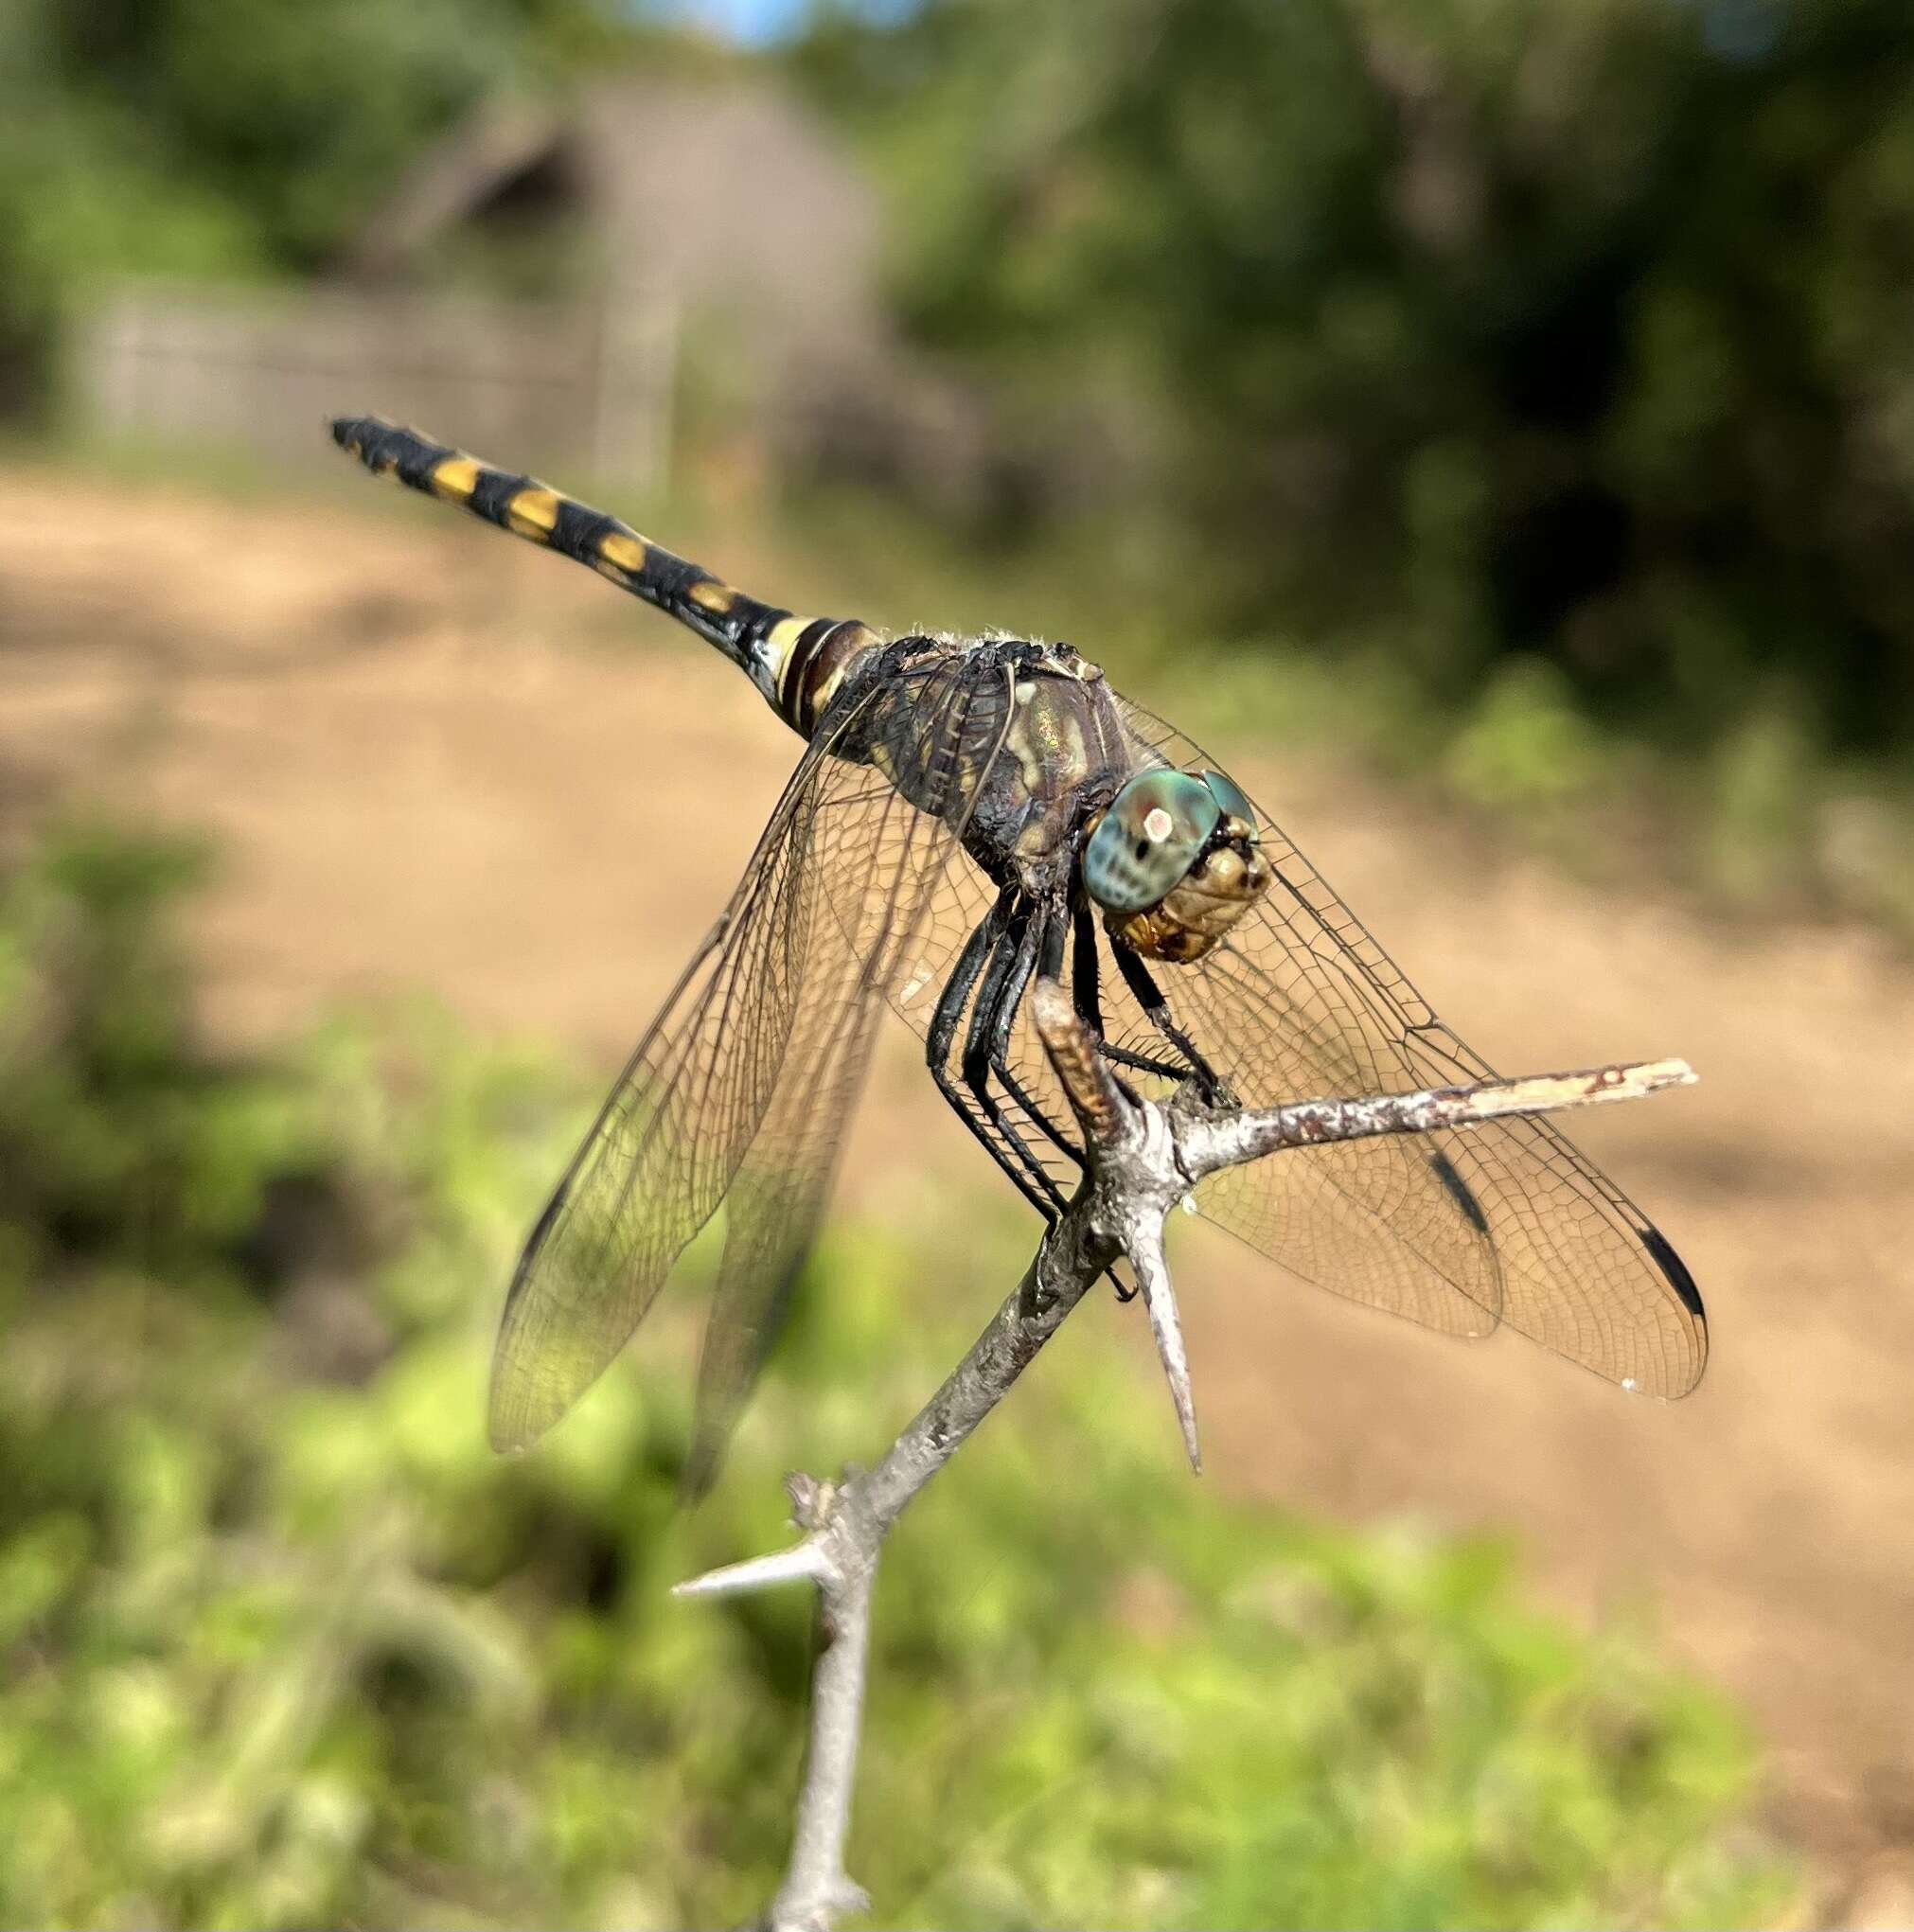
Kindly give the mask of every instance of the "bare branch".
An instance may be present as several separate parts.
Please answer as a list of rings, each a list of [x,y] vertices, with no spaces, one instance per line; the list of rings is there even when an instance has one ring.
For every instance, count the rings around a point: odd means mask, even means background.
[[[1685,1060],[1671,1058],[1586,1071],[1440,1088],[1402,1095],[1298,1102],[1272,1108],[1215,1115],[1194,1124],[1180,1143],[1193,1179],[1280,1150],[1389,1134],[1429,1132],[1512,1115],[1534,1114],[1645,1096],[1669,1087],[1693,1084],[1697,1077]]]
[[[843,1860],[860,1744],[870,1637],[872,1592],[881,1533],[857,1522],[860,1513],[852,1512],[814,1533],[815,1546],[826,1553],[818,1579],[820,1600],[808,1742],[786,1875],[770,1911],[770,1923],[779,1932],[827,1932],[841,1915],[864,1910],[869,1901],[845,1871]]]
[[[1041,1244],[1020,1282],[953,1372],[875,1467],[834,1486],[791,1477],[793,1517],[806,1535],[789,1550],[720,1569],[677,1586],[677,1595],[719,1595],[809,1580],[820,1592],[819,1648],[814,1667],[809,1738],[789,1861],[769,1920],[779,1932],[823,1932],[867,1902],[843,1870],[869,1651],[873,1582],[883,1539],[896,1519],[990,1412],[1095,1281],[1119,1259],[1127,1261],[1142,1289],[1192,1467],[1200,1470],[1194,1401],[1162,1236],[1165,1218],[1209,1173],[1290,1149],[1379,1135],[1466,1127],[1475,1122],[1639,1096],[1695,1078],[1684,1061],[1668,1060],[1385,1096],[1313,1100],[1254,1111],[1204,1109],[1187,1092],[1166,1107],[1131,1097],[1117,1081],[1061,985],[1039,980],[1028,996],[1040,1036],[1084,1133],[1088,1166],[1075,1195]]]

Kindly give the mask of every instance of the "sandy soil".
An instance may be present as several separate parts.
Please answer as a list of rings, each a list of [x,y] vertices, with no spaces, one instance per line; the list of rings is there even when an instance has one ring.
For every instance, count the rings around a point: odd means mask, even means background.
[[[1848,1923],[1914,1920],[1914,971],[1866,931],[1719,926],[1671,895],[1585,887],[1504,857],[1340,771],[1275,762],[1247,729],[1221,751],[1444,1012],[1499,1065],[1521,1072],[1678,1051],[1704,1073],[1696,1090],[1589,1119],[1578,1133],[1667,1230],[1709,1295],[1715,1356],[1700,1392],[1672,1408],[1633,1401],[1510,1337],[1475,1348],[1445,1342],[1282,1281],[1224,1240],[1192,1230],[1180,1267],[1213,1480],[1322,1510],[1515,1528],[1549,1591],[1582,1613],[1650,1599],[1674,1642],[1743,1698],[1772,1743],[1778,1814],[1827,1860],[1827,1914]],[[61,796],[104,798],[216,832],[226,860],[198,933],[212,977],[212,1019],[233,1037],[268,1037],[342,995],[423,984],[479,1025],[553,1038],[611,1062],[725,895],[796,750],[739,678],[588,577],[393,495],[372,513],[167,496],[17,470],[0,472],[0,829],[14,837]],[[906,1166],[989,1178],[930,1096],[898,1027],[859,1128],[858,1193],[907,1200]],[[750,582],[751,558],[712,558]]]

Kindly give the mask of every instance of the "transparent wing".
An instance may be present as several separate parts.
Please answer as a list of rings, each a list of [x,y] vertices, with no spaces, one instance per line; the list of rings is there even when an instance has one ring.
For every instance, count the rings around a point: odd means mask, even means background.
[[[772,1339],[829,1186],[842,1127],[866,1061],[871,1022],[899,975],[910,971],[935,886],[956,852],[976,786],[1001,743],[1009,702],[1003,680],[979,680],[959,659],[934,664],[854,697],[819,733],[778,804],[731,904],[635,1052],[529,1239],[509,1292],[492,1367],[491,1435],[501,1448],[529,1444],[559,1418],[625,1345],[682,1250],[729,1194],[726,1244],[700,1364],[699,1419],[690,1482],[705,1480]],[[840,755],[879,734],[917,762],[900,776],[917,806],[868,767]]]
[[[1692,1278],[1666,1241],[1623,1194],[1547,1121],[1511,1120],[1442,1135],[1388,1138],[1284,1155],[1218,1174],[1197,1197],[1202,1212],[1294,1272],[1331,1290],[1450,1332],[1479,1333],[1496,1319],[1607,1378],[1666,1398],[1685,1394],[1700,1378],[1707,1354],[1705,1316]],[[1158,973],[1174,1013],[1247,1106],[1318,1095],[1391,1091],[1493,1077],[1490,1068],[1447,1028],[1285,835],[1261,811],[1263,845],[1277,883],[1204,961]],[[1184,769],[1221,769],[1196,745],[1127,701],[1125,719],[1143,751]]]
[[[1397,1138],[1310,1149],[1307,1163],[1282,1178],[1281,1201],[1258,1201],[1245,1213],[1222,1192],[1241,1173],[1295,1162],[1292,1156],[1218,1176],[1198,1198],[1214,1217],[1304,1276],[1454,1336],[1481,1337],[1496,1328],[1502,1298],[1496,1259],[1485,1231],[1458,1211],[1458,1178]],[[1201,1027],[1179,1001],[1191,967],[1163,967],[1157,976],[1216,1069],[1236,1078],[1244,1100],[1309,1097],[1400,1090],[1419,1083],[1381,1072],[1352,1049],[1363,1039],[1358,1029],[1340,1031],[1296,1001],[1275,1001],[1265,988],[1227,996],[1251,1006],[1241,1024],[1221,1000],[1200,1002]],[[1073,1118],[1025,1004],[1008,1045],[1010,1086],[1001,1097],[1001,1114],[1066,1196],[1073,1188],[1081,1164]],[[920,1036],[928,1033],[936,992],[965,938],[985,915],[996,890],[974,867],[952,867],[944,876],[923,930],[927,955],[921,968],[895,984],[891,1002]],[[1134,1053],[1163,1056],[1169,1050],[1133,1000],[1118,971],[1109,939],[1093,926],[1099,1014],[1106,1038]],[[1259,1068],[1253,1081],[1232,1055],[1232,1042],[1271,1028],[1284,1081]],[[960,1094],[979,1132],[1009,1161],[1013,1159],[1001,1127]],[[1125,1067],[1124,1077],[1162,1098],[1172,1086]],[[1082,976],[1073,934],[1065,954],[1073,991],[1082,1000]]]
[[[1482,1337],[1502,1321],[1608,1378],[1672,1398],[1698,1381],[1707,1356],[1706,1322],[1692,1279],[1658,1231],[1557,1130],[1543,1121],[1510,1121],[1443,1135],[1387,1138],[1292,1152],[1213,1177],[1196,1196],[1202,1213],[1294,1273],[1337,1293],[1454,1336]],[[1195,966],[1161,966],[1156,973],[1178,1019],[1246,1104],[1397,1090],[1493,1077],[1491,1069],[1439,1020],[1391,961],[1268,817],[1259,811],[1264,845],[1279,881],[1221,946]],[[1066,1192],[1079,1168],[1071,1116],[1027,1012],[1019,1016],[1008,1056],[1019,1091],[1003,1108]],[[923,967],[894,984],[891,1002],[921,1035],[953,954],[988,908],[994,890],[972,867],[950,867],[942,877],[922,935],[943,935]],[[1135,1052],[1161,1053],[1162,1043],[1121,982],[1106,933],[1093,933],[1102,1023],[1108,1038]],[[1188,769],[1221,769],[1198,747],[1132,703],[1122,704],[1140,754]],[[1127,1070],[1125,1077],[1162,1094],[1169,1085]]]
[[[1207,1183],[1197,1201],[1216,1220],[1305,1277],[1451,1335],[1479,1338],[1497,1327],[1501,1295],[1495,1256],[1484,1231],[1456,1212],[1458,1179],[1394,1138],[1309,1149],[1306,1165],[1285,1177],[1280,1203],[1257,1203],[1265,1219],[1285,1215],[1281,1236],[1273,1225],[1249,1232],[1248,1217],[1216,1192],[1243,1170],[1231,1170]],[[1012,1087],[1001,1097],[1003,1115],[1066,1196],[1074,1186],[1081,1164],[1073,1118],[1025,1004],[1007,1050]],[[1292,1010],[1280,1041],[1289,1078],[1282,1098],[1398,1090],[1417,1081],[1370,1078],[1334,1033],[1314,1032]],[[1124,985],[1108,936],[1092,929],[1101,1022],[1106,1038],[1134,1053],[1163,1056],[1168,1049]],[[931,931],[948,934],[929,983],[939,984],[964,937],[985,914],[995,892],[971,868],[952,868],[940,883]],[[1212,1001],[1200,1003],[1201,1024],[1180,1000],[1191,967],[1164,967],[1158,973],[1178,1013],[1217,1070],[1235,1080],[1246,1103],[1252,1095],[1230,1045],[1247,1030]],[[918,1033],[927,1034],[934,999],[904,1001],[904,981],[891,1002]],[[1011,1159],[1001,1129],[969,1105],[978,1131]],[[1172,1084],[1125,1067],[1124,1078],[1162,1098]],[[1083,988],[1072,940],[1067,966],[1078,999]],[[1286,1154],[1257,1168],[1296,1162]]]

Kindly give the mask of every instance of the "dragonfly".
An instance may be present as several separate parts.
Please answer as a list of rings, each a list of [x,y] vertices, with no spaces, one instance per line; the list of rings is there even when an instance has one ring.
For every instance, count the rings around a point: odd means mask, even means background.
[[[805,616],[749,596],[606,513],[380,417],[338,418],[332,437],[367,467],[584,565],[684,625],[740,668],[805,748],[733,895],[636,1048],[529,1235],[508,1289],[492,1365],[488,1428],[498,1448],[525,1447],[562,1417],[626,1346],[693,1236],[724,1207],[724,1240],[701,1344],[685,1488],[703,1491],[778,1335],[820,1223],[880,1015],[888,1006],[920,1034],[930,1079],[1000,1170],[1049,1223],[1059,1215],[1087,1157],[1024,1005],[1037,974],[1058,981],[1117,1078],[1156,1098],[1188,1086],[1206,1104],[1255,1106],[1475,1082],[1493,1072],[1433,1011],[1286,836],[1199,747],[1128,699],[1072,647],[1006,633],[889,635],[859,620]],[[1456,1130],[1326,1144],[1218,1172],[1195,1195],[1196,1209],[1298,1278],[1451,1336],[1480,1338],[1503,1324],[1627,1390],[1672,1400],[1693,1389],[1707,1361],[1707,1319],[1693,1278],[1662,1234],[1556,1127],[1540,1118],[1512,1118]]]

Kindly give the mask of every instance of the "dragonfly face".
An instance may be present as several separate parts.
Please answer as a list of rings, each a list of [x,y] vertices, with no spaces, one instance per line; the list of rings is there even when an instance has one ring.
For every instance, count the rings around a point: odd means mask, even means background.
[[[1084,886],[1101,908],[1109,932],[1137,953],[1179,964],[1193,963],[1208,953],[1272,883],[1273,872],[1263,854],[1253,808],[1234,782],[1212,770],[1197,774],[1161,769],[1139,772],[1125,783],[1091,831],[1083,854]]]

